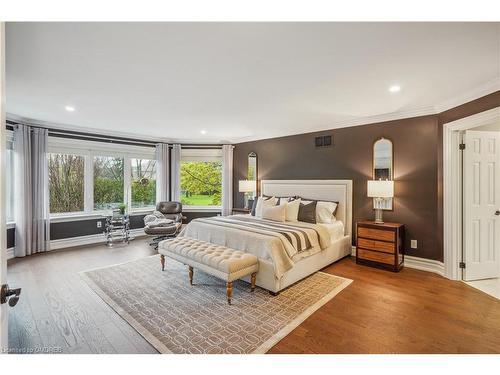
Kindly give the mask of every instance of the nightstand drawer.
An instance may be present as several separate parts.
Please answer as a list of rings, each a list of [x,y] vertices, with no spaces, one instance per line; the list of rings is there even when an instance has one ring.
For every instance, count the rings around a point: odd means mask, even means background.
[[[394,264],[395,260],[394,254],[390,254],[357,248],[357,256],[359,259],[363,259],[382,263],[389,264]]]
[[[367,249],[380,251],[382,252],[394,254],[395,252],[395,243],[391,242],[386,242],[373,240],[362,238],[358,238],[358,246]]]
[[[379,240],[395,242],[396,236],[395,238],[395,233],[394,231],[386,230],[375,229],[363,227],[358,227],[358,237],[362,237],[367,238]]]

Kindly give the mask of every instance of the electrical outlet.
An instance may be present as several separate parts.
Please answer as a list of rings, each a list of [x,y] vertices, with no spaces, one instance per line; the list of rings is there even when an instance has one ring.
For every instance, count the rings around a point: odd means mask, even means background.
[[[102,221],[97,221],[97,228],[102,228]]]
[[[417,240],[411,240],[411,248],[413,249],[417,249]]]

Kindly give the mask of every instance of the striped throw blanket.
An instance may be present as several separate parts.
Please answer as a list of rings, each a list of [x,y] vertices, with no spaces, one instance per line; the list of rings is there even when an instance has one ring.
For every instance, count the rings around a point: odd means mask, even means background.
[[[245,215],[234,215],[236,216],[222,217],[201,218],[195,220],[198,222],[227,227],[239,228],[247,232],[257,233],[279,238],[280,240],[285,241],[295,249],[295,253],[299,253],[312,249],[312,243],[321,243],[319,229],[311,227],[307,228],[303,226],[289,222],[284,223],[280,222],[275,222],[268,220],[258,219],[254,217],[250,217]],[[315,238],[310,238],[315,235]]]

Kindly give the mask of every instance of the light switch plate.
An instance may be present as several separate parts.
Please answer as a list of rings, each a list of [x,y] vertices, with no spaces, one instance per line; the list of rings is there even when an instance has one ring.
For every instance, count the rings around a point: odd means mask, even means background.
[[[417,249],[417,240],[411,240],[411,248],[413,249]]]

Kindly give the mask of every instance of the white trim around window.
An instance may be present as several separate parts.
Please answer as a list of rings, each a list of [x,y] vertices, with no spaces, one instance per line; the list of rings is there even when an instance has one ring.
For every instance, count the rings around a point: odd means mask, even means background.
[[[197,149],[181,148],[181,162],[222,162],[222,149],[219,148],[215,149]],[[189,205],[183,204],[183,211],[190,212],[222,212],[222,205],[216,206],[201,206]],[[221,194],[222,192],[222,185],[221,187]]]
[[[48,149],[49,153],[67,154],[80,156],[84,156],[84,211],[79,212],[57,213],[51,213],[51,222],[59,222],[73,220],[84,220],[101,217],[106,211],[98,211],[94,210],[94,185],[93,161],[96,156],[124,158],[124,196],[127,200],[128,212],[131,214],[151,213],[155,207],[143,207],[135,209],[131,209],[131,190],[130,165],[131,159],[142,159],[155,160],[155,147],[149,147],[115,144],[65,138],[49,137],[49,145]]]

